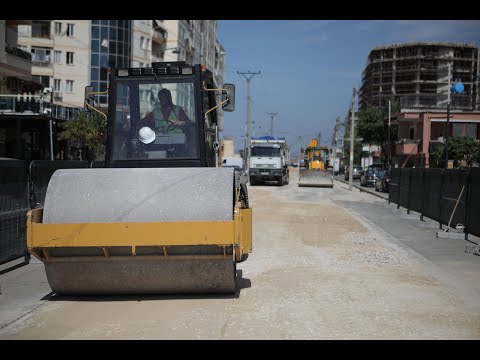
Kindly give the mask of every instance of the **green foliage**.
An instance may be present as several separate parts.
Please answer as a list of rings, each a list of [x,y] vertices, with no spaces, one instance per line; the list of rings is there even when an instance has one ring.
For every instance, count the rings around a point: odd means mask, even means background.
[[[475,162],[480,163],[480,142],[470,137],[454,137],[449,139],[448,150],[449,148],[449,159],[454,160],[455,166],[461,166],[463,161],[466,166],[471,167]],[[430,149],[431,165],[440,166],[440,163],[444,163],[445,153],[445,144],[439,144]]]
[[[361,163],[362,151],[362,145],[360,141],[354,141],[354,150],[353,159],[354,165],[360,164]],[[347,165],[349,163],[350,155],[350,138],[348,137],[349,138],[345,138],[344,143],[345,144],[343,149],[344,153],[344,157],[346,160]]]
[[[376,107],[369,107],[358,113],[358,121],[356,125],[358,130],[358,134],[363,140],[364,144],[379,144],[383,143],[385,135],[384,132],[384,127],[383,114],[380,108]]]
[[[368,106],[358,113],[358,120],[356,126],[358,130],[358,135],[363,138],[363,144],[371,144],[382,145],[388,141],[388,125],[385,125],[385,120],[388,116],[388,105],[382,107],[374,106]],[[400,111],[400,106],[398,102],[391,102],[391,116],[393,116]],[[391,140],[396,138],[396,126],[391,128],[390,134]]]
[[[479,147],[479,142],[472,138],[468,137],[453,137],[449,142],[449,157],[458,163],[461,161],[465,161],[466,165],[470,167],[474,161],[478,161]]]
[[[440,143],[436,143],[435,145],[431,144],[430,145],[429,155],[430,159],[430,167],[440,167],[440,165],[444,158],[445,150],[445,145]]]
[[[104,144],[104,135],[106,131],[106,124],[105,117],[97,112],[88,113],[86,112],[80,112],[79,119],[63,122],[65,123],[58,124],[62,131],[57,136],[57,140],[66,140],[72,145],[80,149],[84,149],[85,147],[86,152],[92,154],[100,150]],[[82,158],[81,153],[78,158]]]
[[[387,150],[386,146],[388,142],[388,124],[385,124],[385,119],[388,118],[388,104],[382,107],[376,106],[368,106],[358,113],[358,120],[356,124],[356,129],[358,132],[358,136],[362,138],[363,144],[380,145],[382,149],[381,153],[382,155],[382,161],[385,165],[387,161]],[[391,117],[400,112],[400,106],[398,102],[392,101],[390,111]],[[390,125],[390,142],[397,138],[397,125]]]

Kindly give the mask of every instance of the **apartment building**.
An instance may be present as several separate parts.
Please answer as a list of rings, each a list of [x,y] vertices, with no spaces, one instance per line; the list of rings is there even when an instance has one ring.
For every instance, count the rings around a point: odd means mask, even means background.
[[[51,88],[53,92],[53,104],[78,107],[83,106],[83,95],[85,86],[89,84],[90,60],[90,20],[32,20],[30,25],[19,25],[18,30],[18,47],[32,55],[32,79],[47,88]]]
[[[167,41],[167,46],[165,50],[165,61],[184,61],[189,64],[201,63],[208,69],[212,71],[215,83],[219,86],[223,85],[225,51],[217,38],[217,20],[164,20],[165,27],[168,34]],[[221,132],[224,127],[224,114],[222,109],[217,109],[218,121],[218,127]]]

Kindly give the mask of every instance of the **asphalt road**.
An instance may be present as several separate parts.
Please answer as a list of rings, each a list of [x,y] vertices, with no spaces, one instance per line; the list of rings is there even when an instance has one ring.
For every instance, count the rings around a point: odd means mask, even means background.
[[[248,187],[253,216],[253,251],[247,261],[238,265],[237,294],[230,296],[145,296],[61,297],[51,293],[41,264],[33,263],[0,276],[0,339],[480,339],[480,257],[472,254],[470,243],[460,240],[434,238],[436,228],[407,217],[383,199],[357,190],[350,192],[345,184],[335,181],[333,189],[297,187],[297,173],[293,168],[290,184],[282,187],[271,185]]]

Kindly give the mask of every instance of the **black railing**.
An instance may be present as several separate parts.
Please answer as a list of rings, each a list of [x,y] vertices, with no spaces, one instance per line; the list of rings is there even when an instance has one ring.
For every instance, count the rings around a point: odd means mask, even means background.
[[[32,61],[32,54],[30,53],[13,46],[6,44],[5,47],[5,52],[12,55],[22,58],[28,61]]]
[[[466,238],[470,234],[480,237],[480,168],[472,168],[468,170],[452,169],[433,169],[412,168],[408,169],[391,169],[391,181],[389,187],[389,201],[406,208],[408,212],[414,211],[439,223],[439,226],[446,225],[454,228],[458,225],[463,226]]]
[[[99,167],[104,163],[96,162],[92,163],[85,161],[38,161],[0,160],[0,265],[22,257],[29,258],[26,240],[26,230],[27,212],[31,209],[43,206],[47,187],[51,177],[57,169]]]

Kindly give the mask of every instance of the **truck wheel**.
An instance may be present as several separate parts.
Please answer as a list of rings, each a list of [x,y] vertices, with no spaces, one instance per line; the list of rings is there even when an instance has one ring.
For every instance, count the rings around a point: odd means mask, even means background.
[[[287,174],[285,185],[288,185],[289,183],[289,174]]]
[[[283,186],[284,184],[284,178],[283,176],[279,178],[278,183],[279,186]]]
[[[253,186],[255,185],[255,179],[252,177],[251,176],[249,182],[250,180],[250,185]]]

